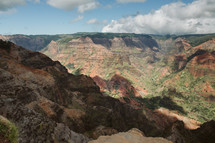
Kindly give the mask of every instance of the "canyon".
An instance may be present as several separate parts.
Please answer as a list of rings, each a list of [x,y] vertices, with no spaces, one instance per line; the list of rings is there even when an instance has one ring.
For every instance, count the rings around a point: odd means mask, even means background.
[[[73,139],[76,142],[86,142],[104,135],[111,135],[121,132],[129,131],[132,128],[137,128],[147,137],[162,137],[173,142],[193,142],[212,141],[214,134],[214,120],[215,74],[215,40],[212,38],[206,39],[201,43],[197,45],[193,45],[194,41],[204,37],[204,35],[191,37],[183,36],[168,37],[162,36],[137,34],[91,33],[82,33],[71,35],[57,35],[44,38],[44,36],[37,36],[31,37],[23,35],[9,36],[1,36],[0,38],[6,41],[8,40],[20,45],[20,47],[12,43],[1,41],[0,49],[1,87],[1,103],[0,113],[6,118],[14,122],[19,131],[19,142],[71,142]],[[32,46],[34,42],[38,44],[36,47]],[[47,132],[50,136],[42,136]],[[26,50],[21,47],[22,46],[31,50]],[[114,140],[115,136],[109,136]],[[47,42],[37,42],[42,40]],[[130,136],[129,132],[125,133]],[[33,52],[32,50],[41,52]],[[30,126],[34,128],[26,128]]]

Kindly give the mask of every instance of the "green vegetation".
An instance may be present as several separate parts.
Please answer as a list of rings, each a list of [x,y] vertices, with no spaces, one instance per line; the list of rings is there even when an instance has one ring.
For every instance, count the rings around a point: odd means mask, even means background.
[[[183,108],[186,112],[188,117],[199,121],[203,123],[204,122],[208,120],[214,120],[215,118],[215,106],[214,104],[207,101],[203,99],[204,98],[199,96],[195,94],[182,95],[181,93],[182,96],[173,96],[172,94],[171,98],[176,101],[177,101],[177,104],[183,107]],[[170,96],[169,94],[168,96]]]
[[[74,69],[75,67],[73,66],[75,65],[70,63],[65,66],[69,69]]]
[[[192,46],[194,47],[199,45],[205,42],[214,38],[215,38],[215,34],[197,34],[193,35],[187,35],[179,36],[185,38],[191,45]]]
[[[147,38],[151,38],[150,37],[149,35],[142,34],[126,33],[105,33],[89,32],[81,32],[73,34],[56,35],[50,36],[52,35],[36,35],[37,37],[39,36],[43,38],[48,42],[47,44],[47,46],[50,41],[51,41],[50,39],[54,40],[61,44],[66,43],[67,43],[73,39],[77,39],[83,37],[98,38],[98,37],[101,38],[114,39],[112,38],[119,37],[123,38],[128,37],[143,37],[143,36]],[[35,37],[34,34],[33,36],[29,36],[31,37]]]
[[[211,85],[214,90],[215,88],[215,83],[214,81]]]
[[[215,38],[215,34],[192,34],[188,35],[151,35],[154,39],[161,40],[165,40],[173,38],[172,39],[174,40],[180,37],[183,38],[193,47],[197,46],[205,42],[214,38]]]
[[[106,91],[103,92],[103,94],[110,96],[114,98],[121,98],[121,96],[120,96],[118,91],[115,92],[111,92],[106,90]]]
[[[63,36],[59,35],[29,35],[28,37],[32,39],[39,38],[40,38],[44,39],[44,45],[48,45],[53,39],[55,41],[61,38]]]
[[[134,74],[131,75],[139,80],[135,81],[129,76],[125,76],[129,79],[134,83],[140,87],[143,85],[147,90],[147,92],[152,94],[142,95],[142,98],[134,98],[134,100],[140,103],[144,103],[146,107],[153,110],[158,108],[163,107],[168,109],[177,111],[185,116],[196,120],[202,122],[202,123],[206,121],[215,119],[215,107],[212,95],[210,99],[202,95],[203,89],[201,88],[204,83],[209,82],[214,89],[215,87],[215,77],[210,76],[210,75],[195,77],[186,68],[181,71],[169,73],[166,73],[166,76],[160,77],[163,68],[171,66],[161,61],[160,61],[153,64],[153,68],[149,71],[139,77]],[[148,65],[140,58],[135,58],[135,63],[137,64],[136,68],[138,68],[142,71],[146,71],[144,65]],[[211,102],[207,101],[211,99]],[[130,70],[126,72],[131,72]]]
[[[136,98],[140,101],[138,102],[144,103],[144,106],[145,104],[147,108],[152,109],[152,110],[157,109],[161,107],[167,108],[168,109],[177,111],[182,114],[184,115],[188,114],[184,111],[183,107],[180,106],[172,100],[173,99],[167,96],[155,96],[157,97],[145,98]]]
[[[12,123],[5,118],[1,116],[0,117],[0,134],[4,135],[5,138],[9,139],[11,143],[17,143],[18,141],[18,131],[15,125],[15,124]]]
[[[169,39],[173,37],[173,38],[177,35],[151,35],[154,39],[161,40],[165,40]]]
[[[74,39],[74,36],[70,35],[66,35],[64,36],[60,39],[56,41],[61,44],[66,43],[66,44],[73,39]]]
[[[81,36],[83,37],[98,38],[98,37],[101,38],[114,39],[112,38],[119,37],[123,38],[128,37],[143,37],[144,36],[149,38],[151,36],[143,34],[128,33],[94,33],[92,34],[88,34]]]
[[[23,46],[26,48],[30,48],[30,49],[35,51],[39,51],[46,47],[52,40],[56,41],[61,38],[62,38],[62,35],[21,35],[17,34],[19,35],[13,35],[15,39],[16,39],[16,36],[19,39],[20,36],[25,39],[25,38],[28,40],[23,41],[21,40],[15,40],[16,42],[16,44]],[[26,47],[26,44],[30,46],[28,47]]]
[[[81,75],[81,70],[83,69],[80,68],[76,68],[78,69],[74,70],[73,74],[76,75]]]
[[[215,78],[210,76],[202,76],[195,78],[190,72],[185,69],[184,70],[178,73],[171,74],[174,76],[163,77],[165,78],[161,79],[164,81],[159,84],[163,85],[165,81],[170,80],[168,81],[172,81],[169,83],[174,83],[174,85],[170,85],[172,84],[166,86],[161,93],[162,96],[167,96],[177,103],[178,105],[182,107],[187,114],[186,116],[193,119],[197,120],[201,122],[204,122],[208,120],[214,120],[215,118],[215,106],[213,102],[208,102],[209,99],[203,96],[202,93],[202,85],[207,81],[211,83],[215,80]],[[178,79],[174,78],[177,76],[181,77]]]

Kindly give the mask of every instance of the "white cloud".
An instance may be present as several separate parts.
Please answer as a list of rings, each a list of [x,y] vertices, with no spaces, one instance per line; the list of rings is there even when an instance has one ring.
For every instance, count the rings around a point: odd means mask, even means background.
[[[48,4],[56,8],[57,8],[69,11],[71,10],[75,10],[73,9],[78,8],[78,11],[81,13],[85,12],[85,11],[94,9],[98,7],[99,6],[99,2],[98,2],[95,0],[47,0],[47,4]]]
[[[17,12],[17,10],[13,8],[11,9],[10,9],[6,11],[0,11],[0,15],[3,14],[12,14]]]
[[[95,18],[89,20],[85,23],[88,24],[93,24],[102,25],[107,24],[107,20],[100,21]]]
[[[97,20],[96,18],[92,19],[91,19],[86,22],[86,24],[94,24],[98,21]]]
[[[40,0],[30,0],[33,1],[36,3],[40,3]]]
[[[149,13],[145,15],[139,14],[133,16],[129,16],[125,18],[122,18],[118,20],[112,20],[112,22],[104,27],[103,26],[102,32],[127,32],[155,34],[175,34],[198,33],[215,33],[215,0],[197,0],[189,4],[186,4],[181,2],[177,2],[169,4],[163,6],[158,10]]]
[[[0,0],[0,10],[1,12],[5,12],[9,10],[10,12],[10,8],[11,9],[16,6],[25,4],[25,0]]]
[[[79,6],[78,9],[79,12],[82,13],[86,11],[94,9],[98,7],[99,5],[99,3],[95,1],[91,2],[90,2]]]
[[[147,0],[117,0],[118,3],[124,3],[137,2],[145,2]]]
[[[69,23],[74,23],[79,21],[83,19],[85,17],[81,16],[78,16],[78,17],[70,21],[72,22]]]
[[[36,3],[40,3],[40,0],[0,0],[0,14],[9,14],[17,12],[15,11],[17,10],[13,8],[20,5],[22,5],[26,4],[26,1],[34,2]]]

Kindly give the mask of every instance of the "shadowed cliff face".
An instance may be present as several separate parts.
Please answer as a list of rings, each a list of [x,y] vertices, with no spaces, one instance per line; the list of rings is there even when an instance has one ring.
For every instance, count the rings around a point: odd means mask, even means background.
[[[115,98],[118,98],[121,102],[130,104],[132,106],[137,109],[145,106],[135,100],[132,98],[139,97],[141,96],[139,94],[136,90],[132,85],[132,83],[125,78],[121,76],[116,74],[109,80],[105,80],[101,78],[98,76],[93,77],[93,79],[100,88],[100,91],[103,92],[104,95],[110,96],[109,92],[110,94],[111,92],[111,96]]]
[[[100,37],[96,38],[97,37],[92,38],[92,41],[96,44],[100,44],[105,47],[108,48],[118,48],[119,46],[128,47],[134,47],[144,49],[146,47],[147,47],[153,50],[158,51],[159,46],[158,45],[156,41],[149,36],[141,36],[139,37],[123,37],[110,39],[106,38],[98,38]]]

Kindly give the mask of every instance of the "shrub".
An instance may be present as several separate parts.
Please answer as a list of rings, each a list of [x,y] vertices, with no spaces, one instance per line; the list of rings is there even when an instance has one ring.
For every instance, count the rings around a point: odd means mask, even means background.
[[[18,131],[14,123],[12,123],[8,120],[5,118],[1,116],[0,117],[0,134],[3,134],[6,139],[7,137],[8,141],[9,139],[11,143],[17,143],[18,141]]]

